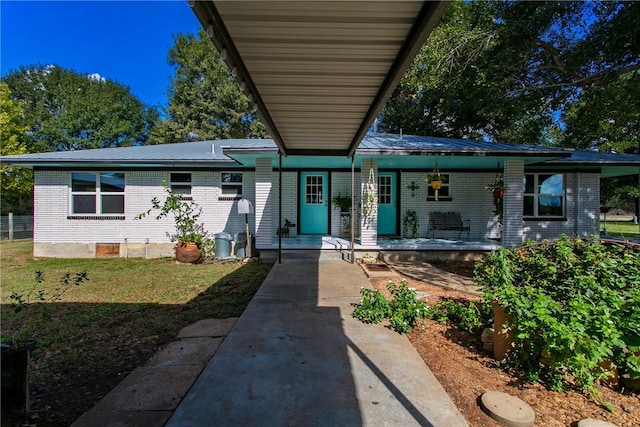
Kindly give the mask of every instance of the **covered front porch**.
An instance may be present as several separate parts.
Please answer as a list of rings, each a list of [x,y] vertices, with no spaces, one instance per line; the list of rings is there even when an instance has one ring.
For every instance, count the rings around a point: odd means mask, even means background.
[[[346,259],[351,259],[352,252],[355,259],[382,251],[388,252],[401,251],[411,251],[424,252],[424,258],[451,258],[465,257],[468,253],[482,253],[491,251],[502,247],[500,242],[488,239],[482,240],[458,240],[443,238],[417,238],[379,237],[375,245],[363,245],[356,239],[352,250],[349,238],[324,235],[299,235],[292,237],[282,238],[280,243],[276,238],[271,245],[259,247],[261,258],[276,258],[279,249],[289,254],[296,252],[301,255],[305,254],[319,256],[339,254]]]

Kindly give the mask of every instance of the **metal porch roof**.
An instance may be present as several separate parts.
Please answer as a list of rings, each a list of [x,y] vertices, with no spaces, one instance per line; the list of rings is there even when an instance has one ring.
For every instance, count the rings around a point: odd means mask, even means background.
[[[422,45],[445,11],[448,2],[444,1],[189,1],[192,9],[255,106],[272,137],[284,155],[352,155]]]
[[[355,167],[359,169],[362,158],[376,158],[379,169],[432,169],[436,161],[442,170],[466,170],[495,169],[497,163],[512,159],[524,160],[526,166],[552,170],[588,170],[599,171],[603,177],[640,174],[640,155],[617,154],[577,151],[545,146],[516,145],[484,141],[422,136],[385,134],[367,134],[355,153]],[[273,167],[278,167],[278,147],[272,139],[228,139],[169,144],[41,153],[7,156],[0,156],[0,163],[26,167],[57,168],[123,168],[168,169],[227,168],[253,168],[257,158],[271,158]],[[283,159],[283,168],[313,168],[320,170],[339,168],[350,168],[351,160],[345,156],[308,156],[292,155]]]

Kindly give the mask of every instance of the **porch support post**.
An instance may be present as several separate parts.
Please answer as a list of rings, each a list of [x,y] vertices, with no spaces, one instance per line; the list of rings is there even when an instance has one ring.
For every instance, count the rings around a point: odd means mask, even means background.
[[[378,178],[377,159],[362,159],[361,170],[361,209],[360,222],[361,232],[360,237],[362,246],[375,246],[377,243],[377,229],[378,207],[377,202],[372,205],[367,204],[366,195],[366,190],[371,177],[373,181],[373,190],[377,200],[377,193],[378,189],[377,180]]]
[[[355,174],[354,161],[355,155],[351,155],[351,197],[350,234],[351,257],[350,258],[351,263],[355,262],[354,246],[355,240],[355,232],[354,228],[355,222],[354,215],[355,217]]]
[[[256,244],[258,248],[263,247],[268,247],[272,245],[272,209],[272,189],[273,173],[271,159],[265,158],[260,158],[256,160],[255,173],[255,211],[256,233]]]
[[[278,263],[282,263],[281,257],[282,253],[282,232],[281,234],[280,229],[282,222],[282,185],[283,187],[282,180],[282,154],[279,150],[279,162],[278,166],[279,170],[279,176],[278,180],[279,186],[279,194],[278,199],[279,203],[278,214]]]
[[[508,247],[514,247],[522,245],[524,239],[523,202],[523,186],[522,182],[524,175],[524,160],[505,160],[503,178],[507,189],[505,192],[503,204],[503,220],[502,243]]]

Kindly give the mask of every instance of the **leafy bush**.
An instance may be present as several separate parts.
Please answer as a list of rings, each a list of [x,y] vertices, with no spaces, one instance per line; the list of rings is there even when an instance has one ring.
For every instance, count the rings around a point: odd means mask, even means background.
[[[640,377],[640,272],[640,246],[630,244],[604,245],[595,240],[577,239],[561,236],[558,241],[531,244],[515,249],[499,249],[477,264],[475,271],[475,283],[483,287],[485,299],[497,301],[510,316],[505,326],[511,328],[516,346],[510,357],[510,362],[530,378],[545,378],[552,389],[560,389],[573,381],[585,391],[594,391],[594,383],[609,376],[602,363],[611,360],[622,374],[634,378]]]
[[[372,323],[376,324],[386,319],[390,320],[390,327],[399,333],[407,333],[415,326],[418,320],[426,318],[428,308],[426,302],[418,300],[415,290],[408,288],[406,280],[402,280],[399,285],[389,281],[387,288],[392,296],[392,300],[387,300],[385,296],[377,290],[361,289],[361,293],[363,300],[354,309],[353,316],[365,323]]]
[[[441,323],[451,322],[462,329],[474,334],[480,334],[486,326],[491,318],[492,314],[490,305],[484,302],[469,301],[460,299],[448,298],[442,298],[439,302],[429,307],[428,312],[428,317]]]

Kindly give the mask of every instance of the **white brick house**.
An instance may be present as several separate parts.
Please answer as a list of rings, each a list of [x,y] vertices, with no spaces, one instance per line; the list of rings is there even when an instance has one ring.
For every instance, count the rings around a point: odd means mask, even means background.
[[[560,149],[440,138],[371,134],[363,140],[352,159],[347,157],[317,156],[290,156],[280,158],[276,144],[270,140],[225,140],[109,149],[33,154],[3,157],[2,162],[34,168],[34,257],[93,257],[106,247],[112,256],[133,257],[173,256],[173,246],[166,235],[173,229],[172,219],[134,218],[150,207],[150,199],[164,196],[163,181],[183,191],[203,208],[202,221],[212,234],[223,232],[236,233],[244,230],[244,215],[237,215],[237,201],[241,196],[253,202],[256,211],[248,218],[258,251],[273,249],[278,245],[278,226],[286,219],[296,224],[289,236],[318,235],[341,237],[348,243],[350,237],[344,234],[346,217],[330,201],[334,196],[355,194],[354,243],[362,250],[379,248],[381,239],[402,237],[402,218],[407,211],[415,211],[420,219],[418,238],[427,237],[430,212],[457,212],[469,225],[469,241],[482,242],[500,238],[502,245],[517,246],[526,238],[537,240],[556,237],[561,233],[586,237],[599,234],[599,177],[640,173],[640,156],[576,152]],[[506,187],[502,226],[494,213],[493,195],[484,187],[496,180],[496,173],[503,177]],[[362,202],[363,189],[372,176],[378,202],[373,213],[365,222]],[[437,200],[424,177],[437,165],[448,178]],[[438,238],[457,241],[460,233],[456,231],[438,231]]]

